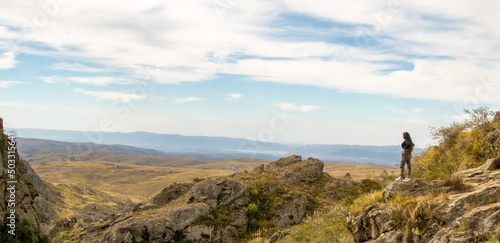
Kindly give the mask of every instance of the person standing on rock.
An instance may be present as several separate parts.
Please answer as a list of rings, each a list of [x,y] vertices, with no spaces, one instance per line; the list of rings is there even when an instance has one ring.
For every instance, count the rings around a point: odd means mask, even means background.
[[[409,133],[404,131],[403,136],[404,141],[402,142],[401,146],[403,150],[402,152],[400,166],[401,172],[400,177],[396,180],[400,181],[402,180],[406,181],[410,181],[411,173],[411,162],[412,152],[415,145],[412,141],[412,140]],[[404,179],[404,168],[406,164],[408,172],[406,179]]]

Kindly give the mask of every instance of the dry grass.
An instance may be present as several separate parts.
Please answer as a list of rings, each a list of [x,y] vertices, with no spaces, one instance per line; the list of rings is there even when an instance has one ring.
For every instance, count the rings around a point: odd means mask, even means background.
[[[21,156],[32,164],[45,163],[57,161],[63,161],[67,162],[76,161],[100,161],[115,162],[123,164],[145,165],[149,166],[166,167],[172,167],[196,169],[213,170],[240,171],[250,170],[259,165],[272,162],[271,160],[267,160],[254,158],[246,158],[224,159],[219,160],[205,159],[174,158],[158,156],[132,155],[121,155],[110,152],[100,151],[77,151],[73,152],[47,153],[34,154],[34,155],[21,154]]]
[[[132,155],[119,155],[111,152],[95,151],[81,151],[77,152],[51,153],[44,154],[26,155],[22,156],[31,162],[32,165],[40,163],[47,163],[57,161],[63,161],[70,162],[70,160],[81,161],[102,161],[115,162],[123,164],[130,164],[163,167],[170,167],[209,170],[221,170],[234,172],[247,170],[249,171],[261,164],[266,164],[272,162],[272,160],[259,159],[255,158],[242,158],[215,160],[205,159],[171,158],[156,156]],[[359,180],[380,175],[385,170],[390,173],[393,171],[397,173],[398,167],[393,165],[371,164],[367,164],[343,162],[325,162],[325,166],[324,171],[335,177],[339,178],[343,177],[346,173],[350,173],[354,180]]]
[[[189,182],[196,178],[207,178],[207,177],[228,175],[229,171],[215,170],[205,170],[177,168],[137,165],[98,161],[77,162],[54,162],[33,164],[32,167],[42,179],[52,183],[81,184],[100,190],[114,196],[127,195],[135,202],[141,201],[145,198],[153,196],[169,185],[174,183]]]
[[[346,221],[347,209],[339,204],[336,204],[327,209],[316,212],[312,215],[307,217],[303,222],[295,226],[290,227],[287,231],[288,235],[277,242],[281,243],[316,242],[320,243],[324,242],[343,243],[355,242],[351,234],[348,230]]]
[[[393,173],[397,174],[399,170],[399,167],[394,165],[374,164],[348,163],[350,162],[330,162],[325,164],[324,171],[328,173],[332,176],[338,178],[342,178],[346,173],[350,173],[351,177],[355,180],[361,180],[367,178],[373,178],[378,176],[386,171],[390,174]]]
[[[57,214],[61,218],[68,218],[73,215],[78,214],[94,214],[108,213],[108,214],[121,212],[121,211],[130,209],[135,204],[131,202],[129,197],[120,194],[116,194],[112,196],[110,194],[102,192],[80,184],[63,184],[53,183],[59,193],[61,193],[62,202],[58,206]]]
[[[366,207],[370,205],[374,205],[380,203],[382,200],[382,190],[378,190],[367,194],[364,194],[354,200],[354,203],[350,206],[349,210],[352,212],[362,212]]]

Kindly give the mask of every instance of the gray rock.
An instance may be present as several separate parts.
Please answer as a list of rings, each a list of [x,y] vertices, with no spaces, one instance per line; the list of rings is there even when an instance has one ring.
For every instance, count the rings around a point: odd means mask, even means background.
[[[290,159],[285,160],[280,162],[280,166],[285,167],[281,170],[278,170],[277,176],[279,180],[286,184],[311,183],[318,181],[323,175],[324,162],[316,159],[310,158],[306,161],[296,161],[300,160],[300,156],[291,156]],[[274,163],[271,163],[269,168],[275,168],[278,166],[273,166]]]
[[[288,228],[290,225],[300,223],[305,216],[308,200],[306,195],[301,196],[303,197],[296,198],[291,201],[287,203],[277,210],[275,215],[271,221],[275,226],[277,228]]]
[[[202,202],[210,205],[214,207],[218,205],[227,205],[231,203],[236,203],[238,207],[248,203],[248,186],[244,182],[232,179],[224,178],[213,180],[206,180],[199,183],[195,185],[189,193],[189,202]]]
[[[133,208],[133,212],[138,212],[142,211],[149,210],[161,207],[182,196],[188,192],[190,188],[195,184],[192,183],[175,183],[165,188],[158,194],[152,198],[151,202],[147,203],[139,203]]]
[[[387,198],[395,196],[397,194],[401,194],[403,193],[408,195],[415,196],[427,194],[431,193],[431,184],[423,179],[419,178],[415,178],[410,181],[397,181],[393,182],[386,187],[383,192],[382,196],[387,199]]]
[[[88,235],[93,231],[104,235],[99,242],[167,242],[171,241],[204,242],[232,242],[234,236],[240,235],[246,231],[248,222],[247,214],[249,199],[248,187],[244,182],[229,178],[221,178],[217,179],[208,179],[200,182],[191,187],[187,193],[182,193],[186,185],[174,185],[164,190],[151,201],[162,204],[165,200],[169,202],[162,207],[152,210],[145,210],[136,215],[109,222],[100,227],[86,230]],[[226,213],[228,218],[233,219],[226,225],[214,224],[216,219],[212,211],[222,207],[227,207]],[[178,194],[179,198],[172,200]]]
[[[350,173],[346,173],[343,177],[343,179],[352,179],[352,177]]]
[[[499,170],[500,168],[500,158],[496,158],[494,159],[490,159],[486,161],[483,165],[479,167],[481,170],[486,171]]]

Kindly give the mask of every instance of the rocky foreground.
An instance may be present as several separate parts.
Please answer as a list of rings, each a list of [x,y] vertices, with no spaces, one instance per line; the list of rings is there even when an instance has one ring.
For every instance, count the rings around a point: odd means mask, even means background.
[[[345,197],[350,190],[359,185],[351,180],[335,179],[323,172],[324,162],[311,158],[303,161],[300,156],[292,156],[281,159],[269,164],[256,167],[253,171],[240,172],[228,177],[208,179],[194,183],[175,184],[168,187],[148,202],[139,204],[131,211],[118,215],[113,215],[104,220],[90,223],[77,223],[72,230],[72,240],[78,240],[82,242],[230,242],[236,241],[250,231],[263,227],[272,228],[286,228],[294,224],[301,222],[308,212],[313,212],[319,204],[318,200],[338,201]]]
[[[434,181],[429,183],[421,179],[415,179],[409,182],[395,182],[387,186],[383,192],[380,200],[367,206],[362,212],[350,213],[348,217],[348,226],[356,242],[429,242],[433,243],[450,242],[487,242],[500,232],[500,158],[488,160],[482,167],[462,171],[454,175],[460,179],[453,182]],[[460,178],[466,183],[462,185]]]

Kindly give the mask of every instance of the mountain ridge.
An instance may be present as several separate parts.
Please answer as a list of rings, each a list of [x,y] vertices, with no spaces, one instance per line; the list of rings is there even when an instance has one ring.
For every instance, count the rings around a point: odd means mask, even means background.
[[[46,139],[64,142],[91,142],[108,145],[115,144],[133,146],[148,149],[155,149],[164,153],[183,154],[201,154],[207,156],[219,158],[230,158],[251,157],[265,159],[275,160],[290,154],[301,154],[306,157],[314,157],[326,161],[336,162],[341,161],[363,163],[388,164],[399,164],[401,149],[399,145],[381,146],[359,145],[343,145],[339,144],[335,145],[317,144],[286,144],[256,141],[240,138],[197,136],[185,136],[177,134],[161,134],[145,132],[138,132],[126,133],[67,131],[61,130],[33,129],[15,129],[19,137]],[[414,153],[420,153],[422,149],[417,148]]]

